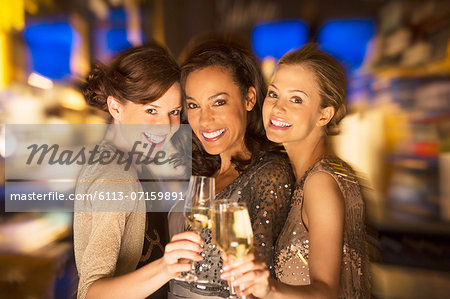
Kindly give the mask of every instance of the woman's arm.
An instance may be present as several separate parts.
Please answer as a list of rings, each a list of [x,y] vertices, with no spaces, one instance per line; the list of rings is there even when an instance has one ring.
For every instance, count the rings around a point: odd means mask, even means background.
[[[287,285],[277,281],[270,280],[265,265],[250,256],[242,261],[238,261],[232,265],[226,265],[223,279],[234,275],[236,279],[233,284],[244,289],[244,294],[252,294],[257,297],[264,298],[337,298],[339,293],[339,285],[343,245],[344,203],[344,198],[337,184],[330,174],[319,172],[310,176],[305,183],[304,191],[303,220],[310,232],[309,271],[311,285],[297,286]]]
[[[192,232],[184,232],[173,237],[171,241],[166,247],[165,253],[163,257],[133,272],[121,276],[109,278],[103,278],[96,281],[89,287],[86,298],[144,298],[157,290],[172,278],[176,277],[179,273],[190,270],[190,264],[185,262],[188,260],[200,261],[202,258],[199,254],[202,249],[200,245],[204,243],[199,236]]]

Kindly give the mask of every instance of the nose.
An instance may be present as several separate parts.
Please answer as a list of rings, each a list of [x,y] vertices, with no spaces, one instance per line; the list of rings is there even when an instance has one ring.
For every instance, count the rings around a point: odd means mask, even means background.
[[[171,124],[171,120],[169,115],[167,114],[164,114],[160,115],[154,123],[154,124],[163,125],[169,125]]]
[[[273,108],[272,109],[274,113],[284,113],[286,109],[285,102],[284,100],[280,99],[279,99],[273,104]]]
[[[203,128],[209,128],[212,122],[213,124],[214,120],[214,115],[212,110],[208,108],[204,109],[203,108],[200,112],[199,125]]]
[[[160,135],[165,135],[169,133],[171,129],[172,122],[169,115],[160,115],[155,119],[153,120],[151,124],[149,124],[149,128],[152,132],[153,134]]]

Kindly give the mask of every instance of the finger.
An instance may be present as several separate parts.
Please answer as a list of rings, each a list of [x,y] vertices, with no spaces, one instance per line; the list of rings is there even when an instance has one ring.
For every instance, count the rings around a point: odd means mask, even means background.
[[[266,272],[261,275],[259,275],[259,277],[253,281],[251,281],[248,283],[242,283],[240,286],[242,292],[244,296],[247,296],[251,294],[257,294],[263,296],[261,297],[265,297],[265,295],[261,295],[263,291],[264,292],[268,292],[269,288],[269,275],[270,277],[269,271],[264,271]]]
[[[240,296],[246,296],[251,294],[251,290],[256,289],[258,290],[258,288],[261,289],[261,287],[260,285],[256,285],[255,287],[255,283],[252,281],[247,282],[249,283],[241,283],[238,285],[233,285],[234,288],[237,289]]]
[[[242,264],[237,267],[232,268],[230,272],[237,271],[239,272],[237,273],[245,273],[251,271],[263,270],[266,269],[266,264],[263,262],[257,262],[251,261],[244,264]]]
[[[202,244],[204,243],[201,237],[196,233],[189,231],[188,231],[181,233],[177,234],[172,237],[171,242],[184,239],[187,240],[189,240],[200,245],[204,245]]]
[[[242,295],[245,296],[251,296],[249,295],[254,294],[259,290],[257,289],[261,289],[261,286],[257,285],[253,285],[244,289],[241,289]]]
[[[189,263],[190,264],[192,260],[181,258],[178,260],[178,263],[187,264]]]
[[[231,283],[235,286],[240,286],[242,285],[249,286],[258,280],[259,281],[261,277],[264,277],[264,271],[260,270],[258,271],[254,271],[248,272],[238,277],[235,277],[234,281]]]
[[[179,264],[175,264],[169,265],[167,266],[170,273],[174,273],[175,274],[183,272],[187,272],[191,270],[191,265],[189,264],[183,264],[177,263]]]
[[[224,263],[224,264],[229,262],[228,256],[222,252],[221,253],[221,257]]]
[[[197,253],[189,250],[178,250],[171,252],[167,252],[164,256],[165,259],[167,264],[174,264],[178,263],[180,259],[186,259],[194,261],[200,261],[204,258],[203,257]]]
[[[237,260],[229,260],[228,264],[227,262],[227,267],[224,267],[223,270],[226,271],[229,269],[239,267],[243,264],[254,261],[255,259],[254,255],[251,253],[244,257],[236,259]]]
[[[245,285],[247,286],[251,284],[260,274],[259,271],[251,271],[253,272],[248,272],[238,277],[236,276],[232,283],[233,285],[233,286],[237,287],[241,285]]]
[[[229,268],[226,271],[224,267],[224,271],[222,275],[222,279],[226,279],[229,277],[238,277],[248,272],[264,270],[266,269],[266,264],[263,262],[258,262],[250,261],[237,267]]]
[[[165,250],[166,252],[170,252],[181,249],[194,251],[196,252],[200,252],[203,250],[201,246],[197,243],[187,240],[177,240],[171,242],[166,245]]]

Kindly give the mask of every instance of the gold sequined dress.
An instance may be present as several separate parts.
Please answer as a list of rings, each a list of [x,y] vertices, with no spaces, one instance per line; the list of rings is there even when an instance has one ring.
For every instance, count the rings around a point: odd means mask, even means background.
[[[277,279],[284,283],[292,285],[310,285],[310,280],[308,263],[309,259],[309,233],[302,220],[301,214],[304,196],[303,187],[307,178],[317,172],[327,172],[336,180],[345,199],[344,234],[343,239],[344,243],[339,295],[340,298],[370,298],[370,293],[368,271],[368,259],[365,248],[365,235],[364,204],[359,185],[351,168],[343,161],[336,157],[326,156],[317,162],[307,171],[294,191],[291,203],[291,207],[288,217],[275,246],[274,266]]]

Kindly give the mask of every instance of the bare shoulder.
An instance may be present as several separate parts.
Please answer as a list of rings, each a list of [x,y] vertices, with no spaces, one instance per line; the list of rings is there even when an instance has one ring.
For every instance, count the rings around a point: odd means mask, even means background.
[[[306,180],[304,186],[304,204],[305,208],[319,209],[324,212],[324,210],[330,209],[335,211],[339,210],[343,211],[344,209],[345,198],[340,189],[338,184],[335,179],[330,173],[323,171],[317,171],[309,176]]]

